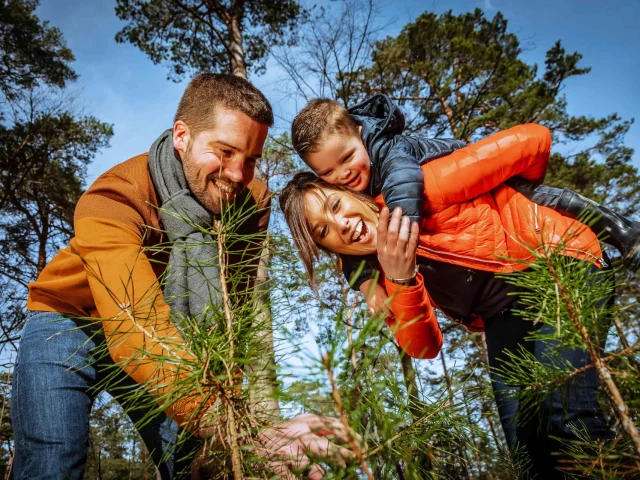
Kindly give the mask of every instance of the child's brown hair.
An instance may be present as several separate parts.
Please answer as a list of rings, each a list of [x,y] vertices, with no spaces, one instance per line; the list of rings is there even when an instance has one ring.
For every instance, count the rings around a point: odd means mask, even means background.
[[[297,153],[304,159],[305,154],[317,151],[319,145],[326,136],[332,134],[359,135],[359,126],[344,106],[335,100],[323,98],[318,98],[310,101],[294,118],[291,129],[291,134],[293,146]]]

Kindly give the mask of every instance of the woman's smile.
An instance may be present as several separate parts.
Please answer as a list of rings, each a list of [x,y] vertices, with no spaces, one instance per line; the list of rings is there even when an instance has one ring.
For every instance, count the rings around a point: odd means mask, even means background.
[[[371,229],[367,227],[366,223],[361,219],[357,224],[351,237],[351,243],[365,243],[369,240]]]

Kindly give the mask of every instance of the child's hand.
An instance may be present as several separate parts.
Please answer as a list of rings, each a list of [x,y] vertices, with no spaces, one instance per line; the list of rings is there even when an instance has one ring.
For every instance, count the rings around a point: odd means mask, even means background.
[[[369,279],[360,285],[360,290],[364,295],[366,299],[370,315],[381,314],[388,318],[393,317],[393,313],[389,306],[388,297],[385,288],[374,279]]]

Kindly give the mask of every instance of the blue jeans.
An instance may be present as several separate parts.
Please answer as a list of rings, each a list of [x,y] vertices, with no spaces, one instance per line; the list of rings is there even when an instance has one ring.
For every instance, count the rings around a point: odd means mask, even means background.
[[[508,445],[512,447],[517,443],[525,448],[531,460],[531,476],[546,480],[566,478],[557,468],[560,464],[558,452],[562,450],[563,440],[576,440],[571,425],[581,430],[585,429],[592,438],[604,440],[612,438],[612,433],[598,400],[598,374],[593,368],[576,376],[553,392],[544,400],[538,413],[524,421],[516,416],[521,406],[515,395],[521,387],[506,384],[500,376],[492,372],[492,384],[500,418]],[[507,352],[517,353],[519,346],[523,346],[542,363],[549,363],[547,353],[553,345],[551,340],[524,340],[536,328],[532,323],[515,314],[512,308],[486,321],[485,332],[490,367],[495,368],[509,358]],[[592,363],[589,354],[582,349],[564,349],[561,355],[576,369]],[[555,327],[545,324],[539,327],[539,334],[553,334]],[[604,333],[600,341],[603,348],[606,338]],[[612,302],[614,298],[606,298],[602,302]]]
[[[47,312],[31,312],[28,317],[24,328],[14,369],[12,392],[12,417],[15,439],[14,479],[82,479],[86,461],[89,436],[89,418],[92,405],[99,392],[97,388],[107,375],[113,375],[115,366],[107,354],[98,359],[92,355],[98,345],[104,347],[104,340],[95,324],[81,324],[59,313]],[[163,413],[138,430],[163,479],[181,478],[180,472],[189,471],[189,457],[198,445],[196,441],[188,441],[176,448],[176,439],[180,432],[178,425]],[[118,391],[136,383],[121,370],[118,378],[109,378],[109,385],[117,384]],[[145,415],[145,408],[140,408],[128,414],[135,423]]]

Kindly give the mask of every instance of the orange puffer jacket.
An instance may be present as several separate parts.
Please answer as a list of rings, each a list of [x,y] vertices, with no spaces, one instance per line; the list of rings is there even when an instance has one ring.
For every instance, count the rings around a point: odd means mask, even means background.
[[[542,184],[549,161],[551,138],[549,130],[541,125],[527,124],[497,133],[444,157],[423,165],[426,199],[417,254],[428,258],[469,268],[494,272],[511,272],[525,269],[534,258],[531,249],[556,248],[564,240],[563,253],[602,266],[602,252],[596,235],[585,225],[545,207],[539,206],[502,182],[515,176]],[[401,346],[409,355],[419,358],[434,358],[442,346],[442,335],[433,326],[438,324],[432,307],[436,307],[418,278],[418,286],[402,290],[390,282],[386,282],[387,294],[396,296],[391,304],[395,318],[388,322]],[[479,318],[469,329],[481,331],[483,324]],[[376,198],[376,204],[383,206],[382,196]]]

